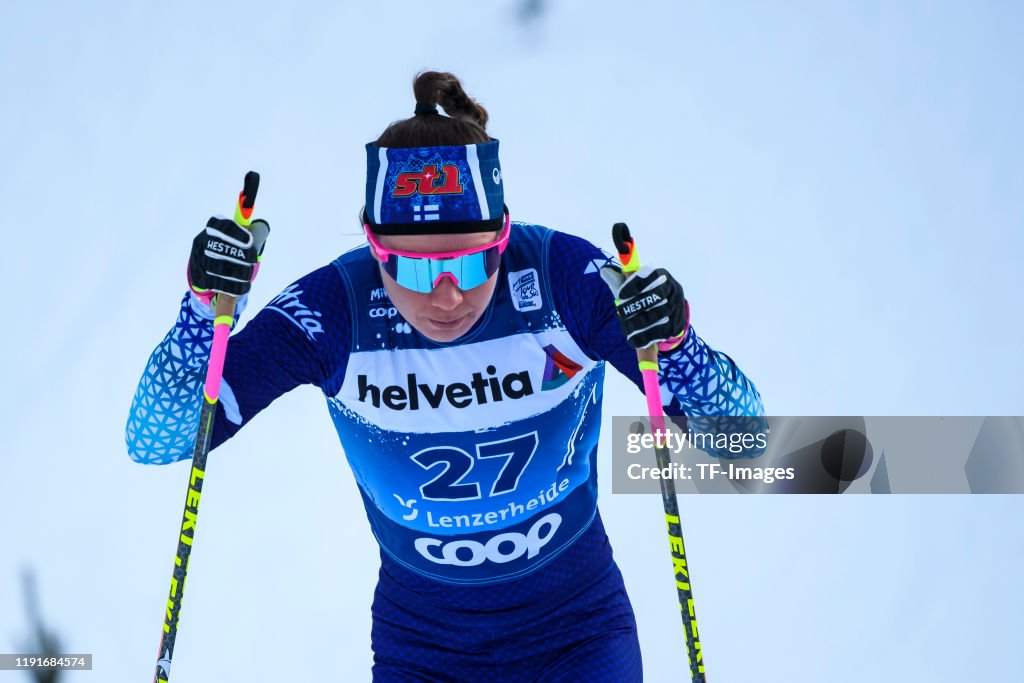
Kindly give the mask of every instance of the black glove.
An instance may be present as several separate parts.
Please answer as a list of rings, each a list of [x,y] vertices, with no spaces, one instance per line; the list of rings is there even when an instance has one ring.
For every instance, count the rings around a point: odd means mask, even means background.
[[[270,230],[269,224],[263,219],[255,219],[247,229],[226,218],[211,217],[203,231],[196,236],[193,242],[188,266],[189,284],[196,293],[218,292],[238,297],[247,293],[258,268],[258,263]]]
[[[682,286],[664,269],[644,266],[627,277],[623,274],[619,265],[612,263],[601,267],[600,274],[610,288],[616,300],[616,310],[628,343],[635,348],[644,348],[656,342],[666,342],[660,350],[665,351],[678,345],[687,332],[689,317],[689,308]]]

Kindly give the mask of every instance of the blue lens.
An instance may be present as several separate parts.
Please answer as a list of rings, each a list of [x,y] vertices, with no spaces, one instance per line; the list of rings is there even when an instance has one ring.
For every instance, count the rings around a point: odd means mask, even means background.
[[[391,255],[385,264],[385,270],[399,285],[420,293],[428,293],[432,291],[437,280],[443,273],[451,273],[461,290],[469,290],[484,284],[497,270],[500,259],[499,249],[495,247],[484,251],[449,259],[415,258],[395,255]]]

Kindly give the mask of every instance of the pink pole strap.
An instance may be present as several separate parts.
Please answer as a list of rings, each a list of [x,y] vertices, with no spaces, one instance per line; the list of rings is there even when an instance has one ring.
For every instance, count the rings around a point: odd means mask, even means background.
[[[233,316],[219,316],[215,319],[213,339],[209,359],[204,391],[206,399],[211,403],[216,403],[218,399],[229,336],[233,321]]]
[[[661,401],[658,370],[654,369],[642,369],[641,371],[644,387],[644,391],[652,427],[655,432],[665,432],[665,423],[663,407]]]

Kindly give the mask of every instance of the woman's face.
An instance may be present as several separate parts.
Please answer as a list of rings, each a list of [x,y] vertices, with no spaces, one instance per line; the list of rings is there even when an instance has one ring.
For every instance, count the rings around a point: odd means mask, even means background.
[[[381,269],[382,280],[391,301],[402,317],[426,337],[436,342],[449,342],[461,337],[477,322],[489,304],[496,286],[498,273],[491,276],[484,284],[466,291],[461,290],[450,278],[442,278],[432,292],[424,294],[402,287]],[[482,232],[480,233],[387,236],[381,235],[376,237],[383,247],[407,252],[428,253],[448,252],[470,249],[488,244],[497,238],[497,232]]]

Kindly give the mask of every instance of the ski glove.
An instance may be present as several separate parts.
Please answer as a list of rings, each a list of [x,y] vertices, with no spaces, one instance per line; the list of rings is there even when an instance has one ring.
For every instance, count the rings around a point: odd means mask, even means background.
[[[216,292],[238,297],[247,293],[258,270],[260,257],[270,230],[269,224],[263,219],[255,219],[247,230],[232,220],[220,217],[211,217],[206,226],[194,239],[188,265],[188,278],[191,289],[199,298],[210,299]]]
[[[685,337],[689,322],[689,305],[685,298],[682,286],[663,268],[642,267],[627,278],[617,264],[611,263],[601,268],[600,273],[615,297],[616,311],[628,343],[634,348],[644,348],[658,341],[660,351],[670,351],[679,345]]]

